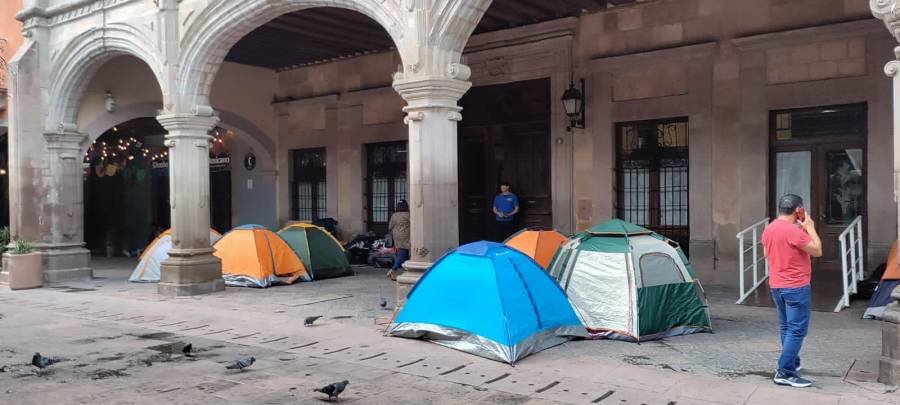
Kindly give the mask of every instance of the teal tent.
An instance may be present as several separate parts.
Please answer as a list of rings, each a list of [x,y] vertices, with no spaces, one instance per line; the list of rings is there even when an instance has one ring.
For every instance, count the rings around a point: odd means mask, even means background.
[[[566,292],[584,325],[593,336],[635,341],[641,341],[711,330],[711,323],[704,294],[684,253],[676,243],[647,229],[615,218],[576,235],[560,248],[549,268],[550,275],[555,278]]]
[[[349,275],[353,273],[345,252],[340,243],[323,228],[308,223],[294,223],[278,231],[278,235],[294,250],[314,279],[321,279]]]

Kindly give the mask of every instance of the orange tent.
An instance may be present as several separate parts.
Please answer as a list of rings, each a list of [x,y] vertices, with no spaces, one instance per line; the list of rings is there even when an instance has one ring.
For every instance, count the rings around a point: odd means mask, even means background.
[[[554,230],[525,229],[513,235],[503,243],[524,253],[533,259],[545,269],[549,266],[558,249],[567,239],[564,235]]]
[[[898,266],[898,241],[895,240],[890,249],[885,266],[885,270],[869,302],[868,306],[862,318],[882,319],[885,310],[887,305],[894,301],[891,295],[893,291],[900,286],[900,266]]]
[[[291,284],[298,280],[310,281],[311,277],[302,262],[287,243],[275,233],[259,225],[243,225],[232,230],[214,245],[216,250],[215,255],[222,260],[222,272],[226,285],[233,286],[259,287],[264,288],[274,284]]]
[[[883,276],[882,275],[882,280],[900,280],[900,263],[898,263],[898,241],[895,240],[891,246],[887,260],[886,265],[885,272]]]

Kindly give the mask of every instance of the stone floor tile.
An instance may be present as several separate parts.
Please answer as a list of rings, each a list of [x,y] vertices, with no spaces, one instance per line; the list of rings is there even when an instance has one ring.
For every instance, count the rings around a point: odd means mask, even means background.
[[[682,375],[678,383],[668,390],[667,394],[674,397],[690,398],[700,400],[729,405],[743,405],[751,395],[757,389],[756,385],[744,383],[728,381],[718,381],[713,384],[706,378],[692,376]]]
[[[804,404],[827,405],[839,405],[840,397],[836,396],[832,396],[816,393],[814,387],[804,388],[781,387],[772,385],[773,386],[761,386],[756,389],[745,403],[745,405],[762,405],[785,404]]]

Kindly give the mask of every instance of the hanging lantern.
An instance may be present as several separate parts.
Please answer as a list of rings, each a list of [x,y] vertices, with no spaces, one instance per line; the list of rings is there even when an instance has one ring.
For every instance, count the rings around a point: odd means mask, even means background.
[[[574,82],[571,82],[569,87],[563,94],[561,100],[564,106],[565,112],[569,119],[570,123],[569,128],[585,128],[584,101],[584,79],[580,79],[581,89],[576,88]]]

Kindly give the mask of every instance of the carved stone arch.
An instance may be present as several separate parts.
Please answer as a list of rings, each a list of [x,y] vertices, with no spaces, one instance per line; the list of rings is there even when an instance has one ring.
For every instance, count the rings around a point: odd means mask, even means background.
[[[461,55],[469,39],[483,16],[492,2],[491,0],[437,0],[431,11],[431,20],[435,22],[430,28],[428,35],[429,43],[441,50],[444,58],[439,65],[444,66],[454,63],[458,63]]]
[[[97,140],[101,135],[114,126],[134,119],[148,117],[156,117],[162,106],[160,102],[145,102],[121,106],[112,114],[104,114],[89,123],[85,123],[79,129],[82,133],[86,134],[88,142],[83,145],[81,151],[82,156],[87,150],[93,141]],[[275,144],[260,128],[240,115],[223,109],[215,109],[220,119],[219,126],[230,129],[237,130],[243,141],[254,147],[259,153],[263,160],[275,167]]]
[[[402,8],[397,4],[398,0],[245,0],[239,2],[228,0],[212,0],[209,5],[190,19],[189,24],[180,43],[181,52],[177,77],[177,97],[175,106],[166,106],[177,111],[189,111],[196,105],[208,105],[211,88],[218,70],[231,47],[244,36],[253,30],[271,20],[285,14],[305,9],[319,7],[332,7],[348,9],[364,14],[380,24],[387,32],[396,44],[402,60],[406,61],[411,53],[402,46],[406,26]]]
[[[51,60],[53,66],[50,77],[51,88],[49,93],[51,102],[45,127],[50,131],[57,130],[61,124],[75,124],[84,93],[94,74],[109,60],[118,56],[133,56],[143,61],[153,73],[165,101],[169,93],[164,71],[164,64],[158,53],[154,50],[153,41],[142,33],[138,28],[125,24],[111,24],[102,28],[93,28],[77,36],[64,47],[62,51]]]

